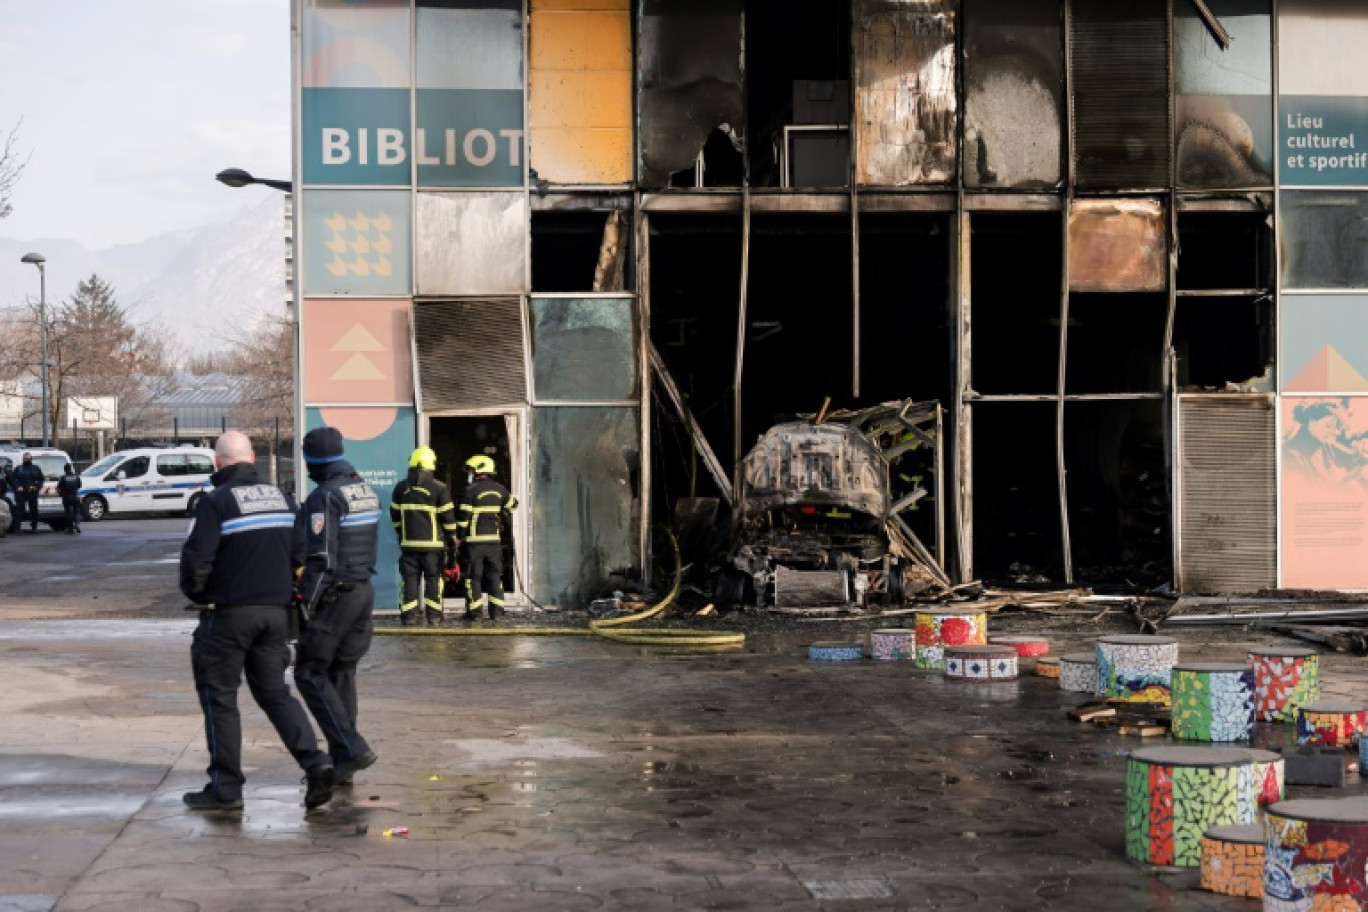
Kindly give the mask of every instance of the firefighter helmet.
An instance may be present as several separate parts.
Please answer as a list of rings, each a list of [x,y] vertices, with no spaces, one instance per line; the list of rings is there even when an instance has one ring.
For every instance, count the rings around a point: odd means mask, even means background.
[[[492,474],[495,470],[495,464],[491,458],[482,454],[478,454],[468,459],[465,464],[470,471],[476,474]]]
[[[430,447],[422,446],[413,450],[409,462],[409,467],[417,467],[429,471],[435,470],[436,464],[436,456],[434,451]]]

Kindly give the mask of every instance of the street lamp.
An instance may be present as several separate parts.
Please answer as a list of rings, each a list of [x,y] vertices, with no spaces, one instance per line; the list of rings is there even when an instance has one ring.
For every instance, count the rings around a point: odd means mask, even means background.
[[[238,168],[230,168],[221,171],[215,176],[218,181],[230,187],[239,188],[253,184],[259,184],[289,193],[293,188],[292,181],[256,178],[246,171]]]
[[[41,387],[42,445],[45,449],[49,445],[48,422],[48,371],[47,332],[45,309],[45,257],[37,253],[28,253],[21,258],[21,262],[35,265],[40,273],[40,319],[41,361],[40,365]]]

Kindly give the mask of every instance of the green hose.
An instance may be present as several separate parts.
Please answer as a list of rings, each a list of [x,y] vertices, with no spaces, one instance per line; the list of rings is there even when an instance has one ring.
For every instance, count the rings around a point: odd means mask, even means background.
[[[653,628],[620,629],[659,615],[677,598],[682,586],[682,560],[677,541],[669,531],[665,530],[673,548],[675,559],[674,581],[670,590],[661,601],[634,614],[617,618],[590,621],[588,628],[568,627],[451,628],[445,627],[375,627],[375,635],[440,636],[596,636],[616,642],[644,646],[727,648],[744,646],[745,634],[739,633]]]

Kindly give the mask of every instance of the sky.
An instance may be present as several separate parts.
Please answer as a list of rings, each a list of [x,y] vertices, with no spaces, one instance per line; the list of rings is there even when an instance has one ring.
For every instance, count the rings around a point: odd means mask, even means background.
[[[233,190],[214,181],[216,172],[238,166],[261,178],[290,178],[290,0],[0,0],[0,137],[17,127],[19,151],[30,161],[12,197],[13,214],[0,221],[0,237],[16,239],[72,238],[95,250],[140,241],[165,231],[195,227],[225,218],[274,191],[258,186]]]

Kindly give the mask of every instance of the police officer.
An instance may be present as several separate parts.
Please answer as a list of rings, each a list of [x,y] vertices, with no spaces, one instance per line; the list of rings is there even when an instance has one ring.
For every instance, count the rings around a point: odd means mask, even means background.
[[[80,475],[76,473],[72,465],[68,462],[64,467],[64,473],[57,483],[57,491],[61,497],[67,520],[67,527],[66,531],[70,534],[80,534],[81,504],[80,493],[82,482]]]
[[[32,462],[32,453],[23,452],[21,465],[13,470],[12,476],[16,505],[18,509],[18,525],[22,525],[26,518],[30,523],[31,532],[36,533],[39,515],[39,494],[46,479],[41,468]]]
[[[337,768],[336,784],[350,785],[355,772],[373,765],[378,757],[357,729],[356,668],[371,643],[374,594],[371,579],[374,574],[381,512],[379,497],[344,458],[343,440],[339,430],[327,426],[311,430],[303,440],[303,454],[310,478],[317,486],[304,503],[296,528],[296,560],[303,563],[297,591],[300,607],[308,620],[297,645],[295,676],[300,692],[327,740],[329,751]]]
[[[469,572],[467,578],[467,609],[464,620],[473,620],[481,610],[487,608],[489,619],[495,619],[504,611],[505,603],[502,582],[502,531],[506,516],[517,506],[517,501],[504,486],[491,477],[496,468],[491,457],[481,454],[467,459],[468,483],[461,497],[458,522],[459,534],[466,546],[469,558]]]
[[[437,457],[432,449],[424,446],[415,449],[411,455],[407,477],[396,485],[392,494],[390,514],[401,548],[400,571],[403,583],[400,611],[401,624],[422,626],[425,618],[430,626],[439,626],[444,618],[442,595],[443,590],[442,559],[445,551],[454,560],[457,526],[455,509],[446,485],[433,476]]]
[[[216,442],[213,489],[199,501],[180,559],[180,589],[201,609],[191,648],[194,681],[204,714],[209,755],[208,784],[200,791],[183,794],[183,803],[196,810],[232,810],[242,808],[241,725],[236,696],[244,671],[252,696],[270,720],[285,746],[306,773],[305,807],[314,808],[331,800],[335,766],[321,750],[303,707],[291,695],[284,676],[289,662],[288,614],[292,591],[292,558],[295,509],[292,499],[256,475],[251,441],[239,431],[228,431]]]

